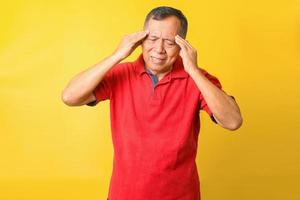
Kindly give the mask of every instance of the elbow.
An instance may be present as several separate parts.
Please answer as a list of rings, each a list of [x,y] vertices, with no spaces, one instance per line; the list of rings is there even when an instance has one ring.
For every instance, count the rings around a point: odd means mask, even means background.
[[[227,127],[223,127],[231,131],[234,131],[238,129],[242,126],[243,122],[243,120],[241,116],[237,118],[238,119],[233,120],[233,122],[229,125]]]
[[[243,120],[242,116],[240,115],[238,115],[238,116],[225,123],[224,121],[224,123],[217,120],[218,124],[222,127],[228,130],[233,131],[237,130],[238,129],[242,126]]]
[[[69,92],[67,92],[64,90],[61,94],[61,99],[63,102],[65,104],[69,106],[76,106],[76,101]]]

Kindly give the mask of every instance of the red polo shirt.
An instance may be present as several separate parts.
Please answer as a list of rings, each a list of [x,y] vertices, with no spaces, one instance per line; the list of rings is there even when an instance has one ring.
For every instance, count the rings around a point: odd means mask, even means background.
[[[142,53],[136,61],[117,64],[107,74],[94,91],[97,100],[94,105],[100,101],[110,99],[110,111],[112,138],[114,149],[113,169],[108,196],[108,200],[200,200],[200,184],[195,160],[197,151],[197,144],[200,127],[199,110],[205,110],[211,117],[212,114],[200,92],[193,80],[185,71],[180,56],[176,61],[172,70],[159,81],[153,89],[149,74],[145,71]],[[206,77],[221,89],[221,85],[217,78],[202,70]]]

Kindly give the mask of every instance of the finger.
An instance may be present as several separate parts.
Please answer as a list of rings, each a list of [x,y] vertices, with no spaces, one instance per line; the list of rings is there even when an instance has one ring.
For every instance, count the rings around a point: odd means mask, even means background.
[[[175,37],[175,42],[179,45],[181,49],[186,49],[187,48],[185,43],[182,43],[184,42],[179,39]]]
[[[175,37],[175,41],[176,40],[182,44],[185,45],[187,45],[185,42],[180,36],[176,35]]]
[[[181,41],[183,42],[185,40],[177,34],[175,37],[176,38]]]
[[[178,35],[176,35],[176,39],[177,38],[181,41],[187,46],[191,48],[193,48],[189,42]]]
[[[195,50],[193,46],[187,41],[186,41],[188,46],[193,50]]]
[[[183,41],[186,42],[187,45],[192,49],[193,49],[192,45],[186,40]]]
[[[137,35],[144,35],[147,34],[145,35],[149,34],[149,30],[143,30],[139,32],[137,32]]]
[[[175,38],[177,38],[190,48],[193,49],[193,48],[189,42],[178,35],[177,34]]]
[[[145,37],[146,38],[149,33],[149,31],[145,30],[147,31],[143,31],[137,32],[133,34],[132,33],[131,40],[134,44],[135,43],[142,41]]]
[[[185,51],[186,49],[183,44],[175,40],[175,41],[178,45],[180,49]]]

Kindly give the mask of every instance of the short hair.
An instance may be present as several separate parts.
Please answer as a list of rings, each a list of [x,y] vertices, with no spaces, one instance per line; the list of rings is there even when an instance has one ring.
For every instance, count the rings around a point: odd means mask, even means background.
[[[171,16],[174,16],[178,18],[180,22],[180,26],[179,35],[184,38],[186,37],[188,25],[188,22],[186,18],[183,13],[179,10],[171,7],[165,6],[161,6],[153,9],[147,14],[144,24],[144,29],[150,19],[161,20]]]

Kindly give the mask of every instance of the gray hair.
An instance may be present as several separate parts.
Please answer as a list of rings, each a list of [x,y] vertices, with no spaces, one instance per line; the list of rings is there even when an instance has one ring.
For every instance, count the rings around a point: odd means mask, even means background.
[[[173,16],[177,17],[180,21],[180,29],[178,34],[182,37],[185,38],[187,33],[188,23],[187,19],[186,18],[180,10],[171,7],[165,6],[161,6],[153,9],[147,14],[144,24],[144,29],[148,23],[149,20],[152,19],[158,20],[162,20],[168,17]]]

